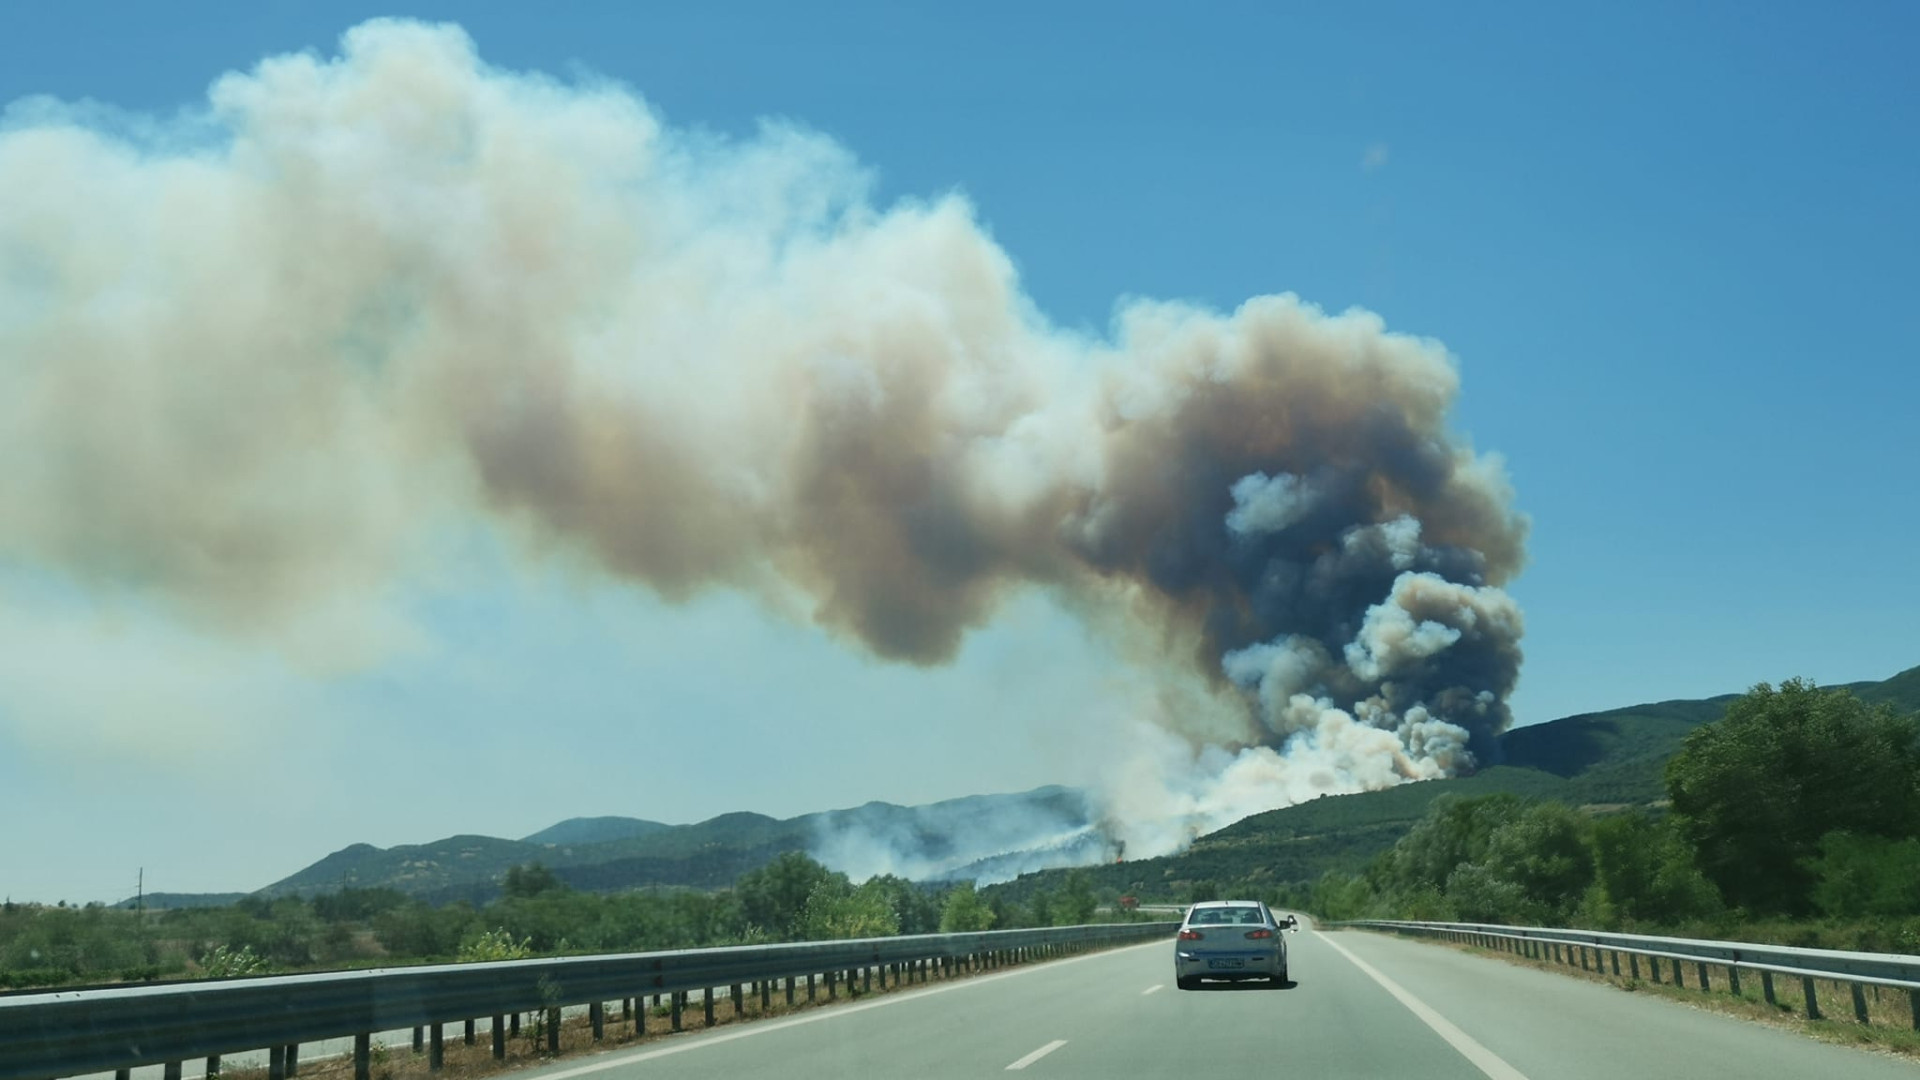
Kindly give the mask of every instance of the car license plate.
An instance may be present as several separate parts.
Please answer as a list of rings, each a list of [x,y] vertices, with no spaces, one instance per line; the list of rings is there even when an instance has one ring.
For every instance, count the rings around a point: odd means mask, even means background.
[[[1228,959],[1211,959],[1208,963],[1209,968],[1214,970],[1243,968],[1245,962],[1237,957]]]

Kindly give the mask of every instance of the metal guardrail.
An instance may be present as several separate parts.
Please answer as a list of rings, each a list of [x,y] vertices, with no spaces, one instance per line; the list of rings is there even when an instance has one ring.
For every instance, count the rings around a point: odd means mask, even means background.
[[[371,1034],[414,1027],[417,1049],[423,1027],[433,1030],[433,1066],[438,1066],[444,1024],[491,1016],[494,1057],[504,1057],[505,1017],[545,1012],[550,1040],[557,1040],[559,1008],[588,1004],[595,1038],[602,1037],[606,1001],[670,994],[676,1030],[688,991],[704,990],[706,1021],[711,1024],[715,988],[729,988],[737,1012],[743,984],[755,985],[764,1008],[775,985],[782,982],[789,1003],[799,982],[811,1000],[819,977],[832,997],[840,980],[924,981],[937,973],[948,974],[1170,936],[1178,924],[1161,922],[1097,925],[417,967],[49,992],[0,999],[0,1080],[39,1080],[158,1064],[175,1080],[185,1059],[207,1058],[214,1071],[218,1056],[268,1048],[270,1080],[282,1080],[294,1070],[300,1043],[353,1036],[357,1080],[369,1077]],[[645,1008],[631,1011],[643,1030]]]
[[[1727,990],[1739,996],[1741,971],[1757,972],[1761,977],[1764,999],[1777,1005],[1773,976],[1781,974],[1800,977],[1805,1013],[1811,1019],[1822,1019],[1815,986],[1815,979],[1849,984],[1855,1019],[1862,1024],[1870,1023],[1864,986],[1907,989],[1915,1030],[1920,1030],[1920,956],[1825,950],[1749,943],[1677,938],[1559,928],[1521,927],[1493,924],[1373,920],[1330,923],[1334,927],[1357,927],[1430,937],[1510,952],[1538,960],[1549,960],[1599,969],[1610,954],[1612,975],[1621,976],[1620,957],[1628,957],[1629,977],[1640,979],[1639,959],[1648,959],[1652,981],[1662,982],[1661,960],[1668,961],[1673,984],[1685,987],[1684,964],[1694,964],[1698,990],[1711,990],[1709,966],[1726,968]]]

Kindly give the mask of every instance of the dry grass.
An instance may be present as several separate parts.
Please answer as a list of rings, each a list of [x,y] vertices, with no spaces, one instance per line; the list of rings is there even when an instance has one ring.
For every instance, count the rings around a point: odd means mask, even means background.
[[[1920,1034],[1907,990],[1863,986],[1870,1024],[1863,1025],[1855,1020],[1851,983],[1815,979],[1815,996],[1822,1019],[1812,1021],[1806,1017],[1800,976],[1774,975],[1775,1002],[1770,1004],[1764,999],[1763,981],[1759,972],[1741,971],[1739,996],[1732,995],[1726,966],[1707,964],[1709,989],[1702,991],[1697,963],[1681,962],[1681,985],[1675,985],[1673,961],[1662,960],[1659,967],[1661,981],[1655,983],[1649,958],[1639,957],[1640,978],[1633,978],[1628,956],[1619,956],[1621,976],[1613,976],[1611,954],[1585,948],[1587,968],[1582,969],[1581,949],[1562,950],[1571,963],[1532,959],[1515,953],[1448,941],[1420,938],[1423,943],[1436,944],[1518,965],[1608,984],[1630,992],[1645,993],[1696,1008],[1752,1020],[1828,1042],[1884,1051],[1904,1058],[1920,1059]]]

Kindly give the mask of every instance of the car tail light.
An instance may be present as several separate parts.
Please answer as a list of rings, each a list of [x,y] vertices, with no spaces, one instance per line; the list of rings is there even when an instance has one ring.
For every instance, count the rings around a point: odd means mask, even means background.
[[[1266,928],[1261,928],[1248,932],[1245,936],[1250,939],[1269,939],[1273,937],[1273,931]]]
[[[1178,935],[1178,940],[1189,941],[1193,941],[1202,940],[1204,936],[1202,933],[1192,930],[1181,930]]]

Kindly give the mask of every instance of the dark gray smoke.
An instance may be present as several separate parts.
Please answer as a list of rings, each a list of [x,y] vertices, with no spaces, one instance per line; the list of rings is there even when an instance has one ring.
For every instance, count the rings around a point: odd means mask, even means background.
[[[1328,315],[1290,295],[1254,298],[1232,314],[1146,302],[1125,306],[1108,341],[1088,341],[1050,326],[1021,292],[1012,264],[959,198],[874,207],[859,167],[826,139],[777,126],[741,144],[682,137],[618,86],[570,87],[487,68],[458,29],[381,20],[346,34],[339,59],[283,56],[217,82],[193,132],[223,131],[219,145],[162,135],[137,144],[43,103],[0,128],[0,415],[0,557],[152,596],[194,624],[314,641],[313,611],[349,651],[366,647],[350,609],[427,560],[436,531],[482,519],[508,531],[526,551],[569,550],[671,599],[718,587],[750,590],[883,658],[944,663],[1014,590],[1044,589],[1115,636],[1166,688],[1141,717],[1184,737],[1107,796],[1120,821],[1173,823],[1130,836],[1138,855],[1232,812],[1460,770],[1507,722],[1522,622],[1500,586],[1521,567],[1524,530],[1497,462],[1476,455],[1446,428],[1458,376],[1439,344],[1388,332],[1370,313]]]

